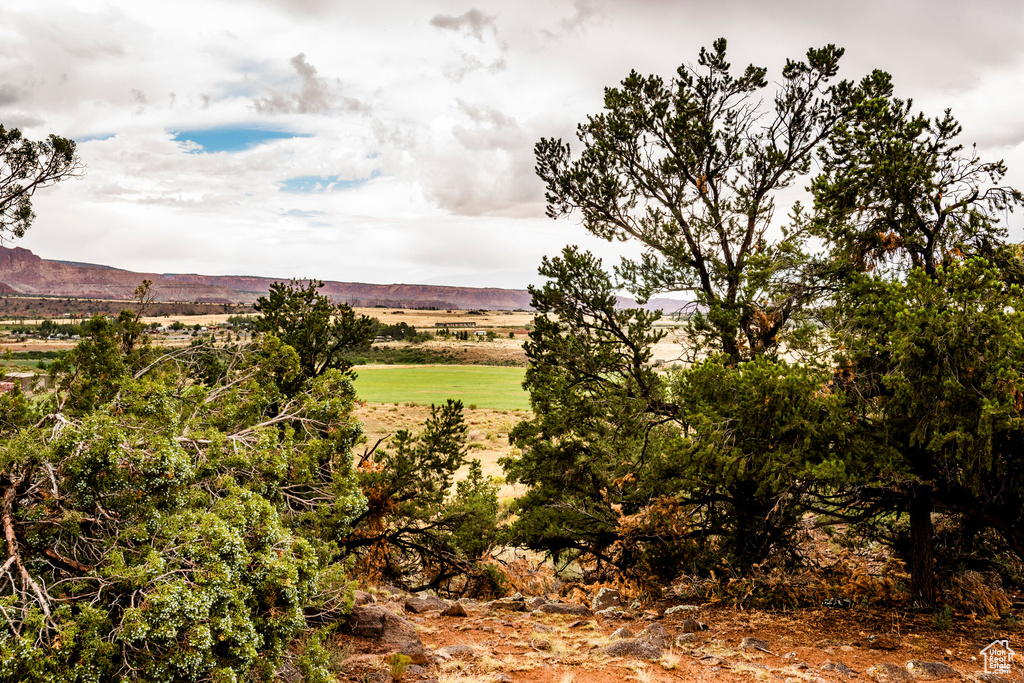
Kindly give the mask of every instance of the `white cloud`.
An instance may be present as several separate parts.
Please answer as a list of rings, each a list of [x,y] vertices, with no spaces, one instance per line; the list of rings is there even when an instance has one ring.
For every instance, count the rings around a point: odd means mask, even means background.
[[[950,105],[965,123],[965,141],[977,140],[986,159],[1007,156],[1013,184],[1024,186],[1024,129],[1017,119],[1024,77],[1024,6],[1005,0],[976,5],[933,0],[833,2],[790,0],[781,3],[578,0],[499,2],[495,0],[396,0],[388,4],[311,0],[51,0],[9,0],[0,7],[0,122],[38,138],[51,132],[91,140],[80,145],[87,175],[36,195],[38,220],[22,244],[44,256],[149,270],[313,276],[343,280],[527,284],[543,253],[554,253],[566,242],[584,242],[607,256],[622,247],[589,240],[571,220],[556,223],[543,218],[543,188],[534,175],[533,144],[542,136],[574,140],[575,125],[600,109],[603,88],[618,83],[631,69],[668,76],[720,34],[729,38],[733,64],[763,63],[776,77],[785,59],[830,41],[848,48],[841,74],[855,79],[876,66],[893,72],[899,92],[933,114]],[[197,154],[172,131],[267,126],[308,136],[276,140],[239,152]],[[318,193],[281,192],[285,179],[306,176],[372,180],[350,188]]]

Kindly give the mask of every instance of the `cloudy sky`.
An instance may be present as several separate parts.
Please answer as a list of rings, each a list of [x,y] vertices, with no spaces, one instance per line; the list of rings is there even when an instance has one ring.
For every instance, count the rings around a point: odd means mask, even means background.
[[[335,280],[523,287],[533,280],[541,256],[578,242],[610,256],[622,247],[591,241],[572,220],[551,221],[544,216],[543,189],[533,172],[532,146],[541,136],[570,137],[577,123],[600,109],[602,88],[618,83],[631,69],[668,76],[719,35],[729,38],[732,63],[765,65],[776,77],[785,59],[830,42],[846,47],[841,76],[856,79],[876,67],[892,72],[898,91],[931,114],[950,106],[985,158],[1005,158],[1013,185],[1024,188],[1024,3],[875,0],[713,0],[523,0],[498,2],[467,0],[110,0],[5,0],[0,6],[0,122],[38,140],[51,132],[76,139],[87,173],[36,195],[36,224],[18,244],[46,258],[91,262],[144,271],[312,277]]]

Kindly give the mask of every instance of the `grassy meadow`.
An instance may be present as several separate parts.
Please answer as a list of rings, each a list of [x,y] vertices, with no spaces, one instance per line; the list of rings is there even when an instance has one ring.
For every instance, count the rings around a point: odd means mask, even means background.
[[[398,403],[439,404],[449,398],[461,400],[466,407],[473,405],[479,408],[500,410],[529,409],[528,395],[521,387],[525,369],[517,367],[461,366],[390,366],[386,367],[358,367],[355,385],[358,398],[371,403]]]

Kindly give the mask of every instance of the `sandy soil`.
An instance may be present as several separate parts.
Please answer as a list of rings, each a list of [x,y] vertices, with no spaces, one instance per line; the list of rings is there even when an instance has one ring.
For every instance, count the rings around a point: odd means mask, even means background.
[[[1024,632],[1021,626],[983,622],[966,617],[959,619],[949,631],[941,632],[932,627],[930,615],[895,611],[856,609],[823,609],[788,612],[741,611],[709,604],[699,606],[698,611],[663,616],[665,604],[628,611],[624,618],[580,617],[539,613],[498,611],[469,603],[467,617],[443,617],[437,611],[404,615],[413,621],[429,654],[451,645],[474,645],[476,653],[438,658],[421,673],[405,676],[402,680],[436,680],[440,683],[488,683],[501,680],[534,683],[608,683],[627,680],[643,683],[678,681],[787,681],[791,683],[826,681],[902,680],[871,678],[868,669],[887,662],[904,669],[911,660],[944,663],[968,681],[984,670],[980,650],[999,637],[1020,643]],[[655,622],[662,624],[673,641],[684,632],[683,619],[694,618],[708,627],[683,641],[677,641],[656,661],[604,655],[599,650],[612,642],[611,633],[622,626],[636,633]],[[363,639],[339,636],[334,643],[349,654],[339,681],[374,680],[365,676],[389,671],[383,651]],[[762,650],[742,646],[744,638],[755,637],[767,646]],[[853,671],[846,675],[829,667],[829,662],[841,663]],[[877,643],[886,649],[871,646],[870,636],[883,636]],[[400,613],[403,604],[394,601],[388,605]],[[1023,681],[1019,664],[1012,680]]]

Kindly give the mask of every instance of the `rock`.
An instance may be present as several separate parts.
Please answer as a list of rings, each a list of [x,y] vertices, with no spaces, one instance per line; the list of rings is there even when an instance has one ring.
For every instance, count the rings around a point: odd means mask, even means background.
[[[868,636],[867,641],[869,649],[885,650],[889,651],[899,649],[899,643],[890,636],[882,634],[875,634]]]
[[[500,672],[493,674],[493,680],[497,683],[512,683],[514,679],[507,674]]]
[[[484,606],[495,610],[514,611],[526,611],[526,605],[524,601],[507,599],[501,599],[485,603]]]
[[[1000,674],[992,672],[984,672],[976,675],[975,678],[982,683],[1015,683],[1014,681]]]
[[[398,587],[388,584],[384,584],[386,585],[378,586],[379,590],[394,596],[405,597],[412,597],[410,593]]]
[[[584,605],[561,603],[548,603],[538,607],[539,612],[554,614],[564,614],[576,616],[593,616],[593,612]]]
[[[412,658],[413,663],[420,664],[426,663],[425,650],[413,624],[406,619],[378,605],[356,606],[343,627],[343,631],[357,637],[375,639],[382,645],[406,655]]]
[[[885,662],[871,667],[863,671],[866,677],[878,683],[905,683],[914,681],[914,677],[902,667],[891,663]]]
[[[827,659],[819,668],[823,671],[831,671],[839,673],[845,676],[853,676],[856,672],[842,662],[833,662]]]
[[[603,610],[596,612],[597,615],[607,619],[613,619],[622,618],[624,611],[621,607],[610,607]]]
[[[666,609],[663,614],[666,616],[679,613],[689,613],[696,614],[700,608],[692,605],[678,605]]]
[[[599,651],[603,654],[615,657],[630,657],[639,659],[656,660],[661,657],[663,650],[652,643],[639,639],[623,639],[617,641]]]
[[[354,593],[354,606],[361,606],[375,603],[376,599],[370,594],[364,591],[356,590]]]
[[[453,603],[444,609],[441,613],[442,616],[449,617],[468,617],[468,613],[463,605],[459,603]]]
[[[540,639],[535,639],[531,641],[531,646],[535,649],[541,651],[550,651],[551,645],[548,640]]]
[[[394,677],[388,672],[381,672],[370,672],[363,675],[361,680],[367,683],[392,683]]]
[[[602,587],[594,597],[592,601],[591,608],[595,613],[608,608],[621,606],[620,595],[618,591],[612,588]]]
[[[474,658],[479,657],[487,653],[474,646],[460,643],[451,645],[438,649],[435,654],[446,660],[459,656],[468,656]]]
[[[406,669],[406,673],[411,675],[415,675],[419,676],[427,673],[427,669],[422,666],[414,664],[410,664]]]
[[[770,654],[774,654],[770,649],[768,643],[760,639],[753,637],[744,637],[740,645],[741,649],[761,651]]]
[[[630,638],[634,637],[634,633],[630,629],[622,627],[609,634],[611,639],[619,639]]]
[[[686,618],[681,622],[680,629],[683,632],[694,633],[708,629],[707,625],[690,618]]]
[[[650,621],[654,621],[659,619],[663,616],[656,610],[645,610],[642,619]]]
[[[696,641],[697,637],[695,633],[684,633],[676,636],[675,641],[675,645],[678,647],[683,647]]]
[[[653,623],[638,634],[637,638],[645,641],[663,650],[668,648],[671,642],[670,635],[663,625],[659,623]]]
[[[447,603],[443,600],[435,596],[428,596],[424,597],[414,597],[406,599],[404,605],[404,610],[417,614],[422,613],[427,611],[442,610],[447,607]]]
[[[537,596],[539,597],[534,597],[525,602],[528,609],[532,611],[537,609],[548,602],[545,598]]]
[[[912,660],[906,663],[906,668],[916,680],[940,680],[954,678],[959,679],[960,677],[958,672],[950,666],[941,662],[933,662],[916,660]]]
[[[553,627],[546,624],[535,622],[530,622],[529,626],[535,631],[543,633],[547,633],[554,632],[556,629]]]

